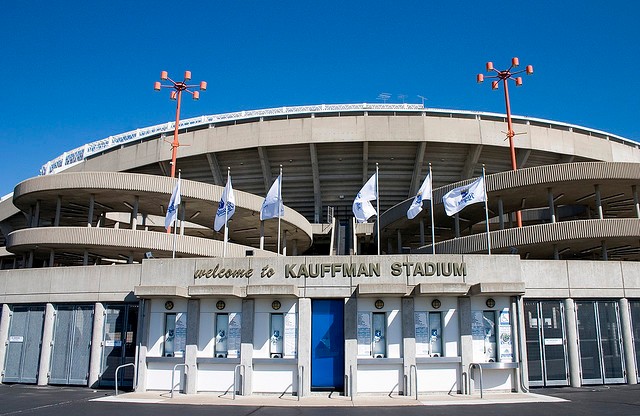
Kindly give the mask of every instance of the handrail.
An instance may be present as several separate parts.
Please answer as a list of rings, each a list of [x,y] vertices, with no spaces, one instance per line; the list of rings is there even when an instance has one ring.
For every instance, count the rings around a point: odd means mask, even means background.
[[[174,384],[175,372],[178,366],[183,366],[185,367],[185,374],[188,373],[189,364],[180,363],[175,365],[174,365],[172,373],[171,384],[170,397],[173,398]]]
[[[298,385],[297,400],[299,401],[302,396],[303,396],[304,386],[304,366],[300,365],[302,366],[298,366]]]
[[[239,375],[239,369],[242,369],[242,383],[240,387],[242,387],[240,390],[243,395],[244,393],[244,387],[243,389],[244,381],[244,375],[245,365],[241,364],[239,364],[235,366],[234,371],[234,377],[233,386],[232,399],[235,400],[237,387],[238,387],[237,378],[238,373]]]
[[[118,393],[118,371],[122,368],[129,366],[133,366],[135,369],[135,363],[127,363],[117,367],[115,371],[115,394],[117,397]]]
[[[415,392],[415,399],[418,400],[418,390],[417,371],[417,367],[415,364],[411,364],[413,365],[410,365],[409,374],[409,378],[413,388],[414,388]],[[412,368],[414,371],[414,378],[411,378],[411,373]]]

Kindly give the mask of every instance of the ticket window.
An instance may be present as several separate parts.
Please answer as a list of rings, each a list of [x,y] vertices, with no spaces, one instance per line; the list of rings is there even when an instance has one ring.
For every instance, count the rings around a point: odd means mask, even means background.
[[[228,354],[229,315],[225,313],[220,313],[216,315],[216,331],[214,353],[216,358],[227,358]]]
[[[269,348],[270,358],[283,358],[283,344],[284,322],[284,315],[281,313],[274,313],[270,315],[270,339]]]
[[[432,357],[443,357],[442,334],[442,312],[429,312],[429,355]]]
[[[163,357],[173,357],[175,353],[174,348],[175,335],[176,323],[176,313],[165,313],[165,331],[163,347]]]
[[[496,362],[496,315],[495,311],[491,310],[483,311],[484,341],[484,354],[485,362]]]
[[[387,353],[386,342],[386,314],[377,312],[372,314],[372,354],[374,358],[385,358]]]

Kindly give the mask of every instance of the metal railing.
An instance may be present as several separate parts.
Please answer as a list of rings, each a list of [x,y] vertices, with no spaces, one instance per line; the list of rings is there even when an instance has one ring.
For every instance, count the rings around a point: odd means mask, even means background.
[[[412,386],[415,395],[415,399],[418,400],[418,392],[417,371],[417,367],[415,364],[411,364],[409,368],[409,381],[411,384],[411,388]],[[412,373],[412,369],[414,377],[413,378],[411,377]]]
[[[245,369],[245,365],[241,364],[235,365],[234,372],[233,386],[232,397],[234,401],[236,397],[236,391],[239,390],[242,396],[243,394],[244,396],[244,381]],[[240,385],[240,389],[238,389],[238,382],[237,378],[240,374],[242,383]]]
[[[170,397],[173,398],[174,386],[175,372],[178,367],[185,367],[185,375],[187,375],[189,366],[188,364],[181,363],[179,364],[174,365],[172,373],[171,384]]]
[[[134,367],[134,372],[135,370],[135,363],[127,363],[117,367],[115,371],[115,394],[117,397],[118,393],[118,373],[120,369],[125,367],[132,366]],[[134,383],[134,387],[135,389],[135,385]]]

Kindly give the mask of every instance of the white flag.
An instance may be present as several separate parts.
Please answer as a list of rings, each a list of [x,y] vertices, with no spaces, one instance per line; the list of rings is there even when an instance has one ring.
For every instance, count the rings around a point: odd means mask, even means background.
[[[282,175],[280,174],[274,182],[268,192],[263,202],[260,213],[260,220],[264,220],[268,219],[277,218],[284,216],[284,205],[281,196],[281,185]]]
[[[223,191],[222,195],[216,215],[214,223],[214,229],[216,232],[220,230],[233,215],[235,211],[235,200],[230,176],[228,176],[227,183]]]
[[[357,195],[352,206],[353,213],[358,223],[366,222],[370,217],[378,214],[370,202],[378,198],[376,186],[377,180],[377,172],[368,180]]]
[[[422,210],[422,201],[432,199],[432,185],[431,176],[429,172],[425,178],[419,190],[407,212],[408,219],[412,219],[416,217]]]
[[[178,208],[181,202],[180,185],[180,177],[178,180],[174,188],[167,210],[165,218],[165,229],[169,229],[177,217]]]
[[[452,216],[463,209],[468,205],[480,202],[487,201],[484,182],[484,177],[480,177],[469,185],[455,188],[444,195],[442,199],[447,215]]]

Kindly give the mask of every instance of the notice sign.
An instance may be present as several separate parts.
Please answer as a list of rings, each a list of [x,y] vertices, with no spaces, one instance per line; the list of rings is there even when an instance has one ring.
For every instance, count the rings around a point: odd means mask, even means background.
[[[228,335],[227,339],[228,357],[238,357],[239,355],[241,335],[241,313],[229,313]]]
[[[297,343],[296,322],[296,313],[286,313],[284,319],[284,356],[289,357],[295,357],[297,353],[296,348]]]
[[[183,357],[186,347],[186,327],[187,329],[186,319],[187,317],[185,313],[178,313],[176,317],[175,333],[174,344],[174,357]]]
[[[505,308],[500,312],[499,317],[498,333],[499,341],[499,362],[513,362],[513,353],[511,331],[509,308]]]
[[[358,352],[358,356],[371,356],[371,317],[369,313],[365,312],[359,312],[357,316],[357,336]]]
[[[428,355],[429,353],[430,336],[427,318],[427,312],[415,312],[414,316],[415,324],[415,330],[416,352],[417,355]]]

